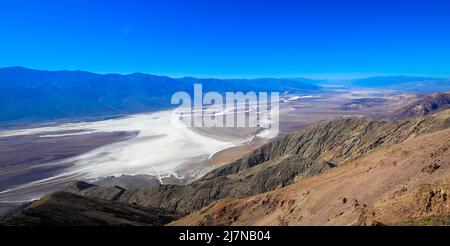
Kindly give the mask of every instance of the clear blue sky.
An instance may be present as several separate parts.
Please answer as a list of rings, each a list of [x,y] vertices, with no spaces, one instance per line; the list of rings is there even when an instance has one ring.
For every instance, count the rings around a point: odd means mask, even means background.
[[[40,1],[10,0],[0,2],[0,67],[17,66],[53,70],[85,70],[103,73],[113,72],[120,73],[142,72],[173,76],[231,77],[296,76],[355,76],[391,74],[450,76],[450,0],[399,1],[338,0],[334,1],[315,0],[303,1],[225,0],[221,1],[169,0],[154,1],[134,0],[121,1],[107,0],[78,0]]]

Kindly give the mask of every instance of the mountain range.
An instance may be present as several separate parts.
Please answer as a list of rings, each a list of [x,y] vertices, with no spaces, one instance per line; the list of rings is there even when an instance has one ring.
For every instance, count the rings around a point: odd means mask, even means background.
[[[194,84],[201,83],[204,92],[213,91],[221,93],[240,91],[244,92],[253,91],[266,91],[298,93],[306,93],[320,90],[319,86],[315,85],[313,80],[303,79],[273,79],[269,78],[263,79],[241,80],[200,79],[188,77],[182,78],[173,78],[137,73],[127,75],[111,74],[104,75],[80,71],[45,71],[33,70],[20,67],[0,68],[0,125],[20,123],[35,123],[65,119],[73,119],[77,120],[145,112],[175,107],[169,103],[174,92],[183,91],[193,95]]]
[[[283,79],[271,78],[249,79],[221,79],[185,77],[181,78],[174,78],[138,73],[125,75],[117,74],[98,74],[81,71],[45,71],[29,69],[21,67],[0,68],[0,127],[13,125],[42,123],[58,121],[77,121],[119,116],[136,113],[153,111],[175,107],[169,103],[174,92],[183,91],[193,94],[193,84],[202,83],[204,92],[213,91],[221,93],[242,91],[243,92],[253,91],[258,92],[262,91],[298,94],[325,93],[322,85],[342,83],[348,87],[379,88],[403,92],[415,92],[446,91],[450,90],[450,79],[405,76],[375,77],[345,81],[323,80],[314,80],[302,78],[287,78]]]

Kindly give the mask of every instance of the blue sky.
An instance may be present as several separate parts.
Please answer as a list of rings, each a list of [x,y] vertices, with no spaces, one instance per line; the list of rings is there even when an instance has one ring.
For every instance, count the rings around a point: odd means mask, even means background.
[[[352,1],[348,0],[332,1],[319,0],[299,1],[230,0],[226,1],[164,0],[159,1],[129,0],[125,1],[103,0],[81,0],[39,1],[11,0],[0,2],[0,67],[17,66],[51,70],[84,70],[103,73],[124,73],[141,72],[179,77],[184,76],[217,77],[290,77],[295,76],[318,77],[360,77],[374,75],[409,75],[450,76],[450,0],[402,1]]]

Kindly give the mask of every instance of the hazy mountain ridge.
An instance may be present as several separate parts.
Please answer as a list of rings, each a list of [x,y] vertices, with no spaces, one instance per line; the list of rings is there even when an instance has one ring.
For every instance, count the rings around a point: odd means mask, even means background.
[[[115,116],[159,110],[174,107],[170,103],[171,96],[178,91],[185,91],[192,94],[194,83],[202,83],[204,92],[215,91],[220,93],[241,91],[268,92],[272,91],[304,94],[317,93],[323,89],[321,85],[341,83],[347,88],[356,87],[381,88],[390,90],[416,92],[445,91],[450,90],[450,79],[438,78],[398,76],[376,77],[346,81],[320,80],[314,80],[302,78],[287,78],[283,79],[271,78],[249,79],[221,79],[184,77],[186,78],[174,78],[138,73],[125,75],[115,74],[98,74],[81,71],[44,71],[28,69],[20,67],[11,67],[0,69],[0,126],[9,124],[28,123],[36,123],[66,119],[79,120],[86,118],[94,118]]]
[[[375,88],[379,88],[403,92],[428,93],[435,92],[450,91],[450,79],[448,78],[419,77],[415,76],[385,76],[383,77],[373,77],[348,81],[349,84],[356,87]]]
[[[158,110],[175,106],[170,104],[170,99],[175,92],[184,91],[193,94],[193,84],[202,83],[204,93],[211,91],[222,93],[229,91],[240,91],[244,92],[253,91],[270,91],[298,93],[303,93],[320,90],[319,86],[313,84],[314,80],[300,79],[290,80],[284,79],[227,80],[213,79],[182,78],[176,79],[163,76],[159,76],[137,73],[127,75],[111,74],[104,75],[80,71],[40,71],[18,67],[0,69],[0,124],[19,122],[36,122],[69,118],[95,117],[128,114]]]

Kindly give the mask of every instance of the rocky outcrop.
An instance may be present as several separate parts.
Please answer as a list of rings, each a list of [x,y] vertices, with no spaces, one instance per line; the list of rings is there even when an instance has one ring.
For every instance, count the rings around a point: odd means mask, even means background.
[[[220,174],[210,174],[199,180],[187,185],[167,185],[159,184],[146,189],[125,189],[117,186],[111,187],[106,187],[96,186],[83,190],[77,190],[72,187],[67,188],[67,190],[85,196],[117,201],[147,207],[157,207],[184,212],[189,212],[197,210],[210,203],[217,200],[229,197],[241,198],[265,192],[291,184],[294,180],[315,175],[328,169],[334,167],[334,164],[323,161],[318,162],[310,159],[306,159],[293,155],[271,162],[267,162],[262,165],[244,169],[238,172],[226,175]]]
[[[67,192],[57,192],[27,205],[6,217],[0,223],[0,225],[9,226],[108,226],[131,225],[135,226],[144,225],[149,225],[160,226],[166,224],[175,219],[179,218],[181,214],[175,212],[157,208],[145,208],[97,199],[82,196]]]

